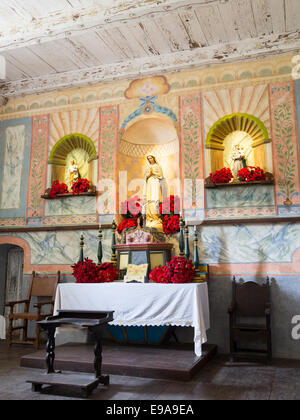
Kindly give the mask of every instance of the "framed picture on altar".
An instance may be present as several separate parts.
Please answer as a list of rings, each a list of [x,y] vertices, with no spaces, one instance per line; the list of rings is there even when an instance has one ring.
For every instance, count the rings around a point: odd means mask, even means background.
[[[150,267],[151,271],[156,267],[165,265],[166,263],[165,253],[161,251],[150,252]]]
[[[119,270],[127,270],[128,265],[129,261],[129,253],[125,252],[127,253],[120,253],[119,260]]]

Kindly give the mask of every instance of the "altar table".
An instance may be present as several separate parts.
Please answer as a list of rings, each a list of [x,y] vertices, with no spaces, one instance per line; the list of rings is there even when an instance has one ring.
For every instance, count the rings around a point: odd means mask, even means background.
[[[3,341],[6,337],[6,324],[5,319],[4,317],[0,315],[0,339],[3,339]]]
[[[58,285],[56,295],[54,310],[54,316],[60,310],[114,311],[114,319],[111,325],[126,326],[159,326],[166,325],[173,326],[194,327],[194,349],[197,356],[202,356],[202,346],[207,340],[206,332],[210,327],[208,292],[207,283],[192,284],[162,284],[152,283],[144,284],[115,282],[113,283],[89,284],[66,283]]]

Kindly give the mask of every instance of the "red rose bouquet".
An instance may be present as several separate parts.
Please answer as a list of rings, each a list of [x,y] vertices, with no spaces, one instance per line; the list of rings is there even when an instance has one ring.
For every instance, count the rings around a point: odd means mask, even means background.
[[[159,267],[155,267],[150,274],[149,277],[152,282],[159,283],[172,283],[171,278],[171,271],[169,267],[167,266],[157,266]]]
[[[118,271],[116,267],[112,263],[106,262],[107,263],[103,263],[99,266],[98,267],[98,271],[99,281],[102,283],[107,282],[111,282],[115,281],[118,276]]]
[[[121,214],[126,215],[126,218],[135,218],[140,215],[142,208],[141,203],[141,199],[137,196],[133,196],[128,200],[121,203]]]
[[[178,196],[170,195],[170,197],[168,197],[164,198],[162,203],[160,203],[160,213],[163,215],[172,213],[170,214],[174,215],[174,213],[177,213],[177,215],[180,211],[180,197]]]
[[[129,218],[131,219],[125,219],[121,222],[118,225],[117,230],[120,235],[125,229],[133,228],[131,227],[137,227],[137,219]]]
[[[261,181],[266,179],[266,174],[265,176],[264,170],[258,167],[249,166],[246,168],[242,168],[244,169],[239,170],[238,175],[239,179],[244,182]]]
[[[68,186],[64,183],[59,183],[58,179],[57,181],[56,179],[52,184],[49,194],[50,198],[57,198],[55,197],[59,194],[63,194],[68,193]]]
[[[95,264],[91,259],[85,258],[83,262],[78,261],[77,263],[71,266],[73,269],[73,275],[76,279],[76,283],[95,283],[112,282],[116,279],[118,275],[118,271],[116,267],[111,263],[103,263],[99,266]]]
[[[166,215],[165,215],[163,219],[163,230],[167,235],[171,235],[178,232],[180,230],[180,226],[179,225],[180,219],[179,215],[170,216]]]
[[[187,260],[186,258],[182,257],[174,257],[168,262],[166,266],[159,266],[154,268],[150,274],[150,280],[157,283],[189,283],[193,281],[194,268],[191,260]]]
[[[80,179],[72,184],[71,188],[73,192],[73,195],[83,193],[88,191],[90,185],[90,181],[88,179],[84,178],[85,179]]]
[[[210,177],[213,183],[217,184],[220,183],[229,183],[233,177],[233,175],[230,169],[231,168],[222,168],[222,169],[217,171],[213,173],[210,173]]]
[[[163,232],[168,235],[171,235],[178,232],[180,229],[179,224],[180,218],[178,214],[174,214],[180,212],[180,196],[169,195],[171,196],[164,198],[162,203],[160,203],[160,215],[162,222],[163,228]]]
[[[73,269],[73,275],[76,279],[76,283],[99,283],[98,268],[96,264],[91,260],[85,257],[84,262],[79,261],[75,264],[71,266]]]

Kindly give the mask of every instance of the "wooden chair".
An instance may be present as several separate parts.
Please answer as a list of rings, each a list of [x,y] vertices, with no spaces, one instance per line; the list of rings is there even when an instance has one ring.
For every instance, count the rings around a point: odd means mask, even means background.
[[[233,296],[232,303],[228,310],[230,318],[230,352],[232,360],[243,357],[249,358],[265,356],[270,360],[272,356],[271,327],[270,283],[268,276],[265,284],[261,286],[254,282],[248,282],[237,284],[234,276],[233,281]],[[266,349],[262,350],[252,350],[238,347],[238,342],[254,342],[259,340],[266,344]]]
[[[36,336],[35,340],[29,340],[27,335],[28,333],[28,321],[39,321],[43,320],[47,317],[53,315],[54,303],[56,288],[60,278],[60,272],[58,271],[56,277],[44,276],[42,277],[33,271],[27,296],[25,300],[7,302],[5,305],[10,307],[8,337],[8,344],[33,344],[37,350],[39,346],[40,329],[37,323],[36,325]],[[34,304],[34,308],[36,308],[36,312],[29,312],[32,297],[42,298],[49,297],[52,299],[48,301],[39,301]],[[22,340],[13,340],[13,331],[23,329]],[[25,304],[24,312],[20,313],[14,313],[15,306],[20,304]],[[45,305],[51,305],[51,313],[42,313],[42,307]],[[24,320],[23,326],[14,326],[14,320]]]

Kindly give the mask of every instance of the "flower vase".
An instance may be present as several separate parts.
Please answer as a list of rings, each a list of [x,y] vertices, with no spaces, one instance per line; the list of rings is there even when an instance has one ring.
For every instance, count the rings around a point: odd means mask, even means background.
[[[287,197],[283,204],[286,206],[289,206],[293,204],[293,202],[288,198],[290,197]]]

